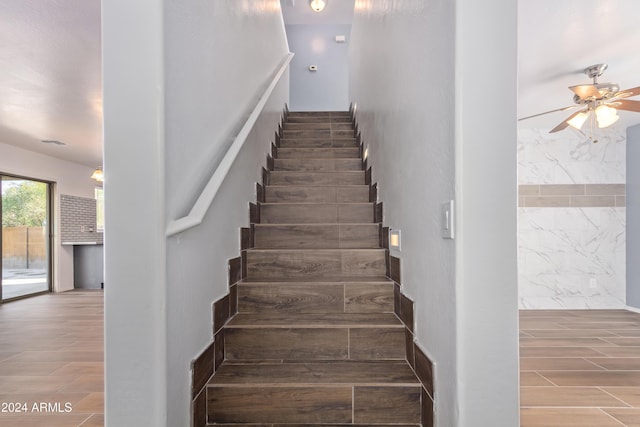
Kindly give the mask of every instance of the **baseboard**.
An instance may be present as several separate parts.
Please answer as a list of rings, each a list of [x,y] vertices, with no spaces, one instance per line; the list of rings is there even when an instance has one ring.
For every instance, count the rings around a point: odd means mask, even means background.
[[[405,326],[405,330],[407,343],[407,360],[414,371],[422,386],[422,427],[434,427],[434,422],[435,394],[434,373],[435,365],[422,348],[418,344],[414,332],[414,301],[402,293],[402,287],[400,282],[401,260],[395,256],[388,255],[387,260],[388,277],[394,281],[394,309],[395,313]]]
[[[632,307],[627,305],[625,309],[629,311],[631,311],[636,313],[640,313],[640,308]]]

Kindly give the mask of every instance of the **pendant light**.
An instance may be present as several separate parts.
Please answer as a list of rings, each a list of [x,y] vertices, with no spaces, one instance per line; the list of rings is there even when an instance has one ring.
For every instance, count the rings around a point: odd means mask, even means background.
[[[98,182],[102,183],[104,180],[104,174],[102,168],[103,167],[97,167],[91,176],[91,178]]]

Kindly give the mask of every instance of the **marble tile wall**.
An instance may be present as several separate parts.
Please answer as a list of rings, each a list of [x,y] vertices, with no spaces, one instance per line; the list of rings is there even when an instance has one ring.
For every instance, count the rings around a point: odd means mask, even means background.
[[[520,129],[518,135],[518,184],[614,184],[626,182],[626,137],[624,129],[611,130],[609,133],[598,135],[598,143],[592,142],[570,129],[553,134],[549,134],[547,130],[531,129]]]
[[[625,292],[626,210],[623,203],[604,206],[600,204],[577,206],[571,204],[562,206],[529,206],[520,202],[518,213],[519,302],[521,308],[535,309],[556,308],[625,308]],[[520,129],[518,141],[518,182],[522,190],[538,186],[543,189],[559,184],[585,185],[586,190],[593,184],[617,184],[618,189],[626,182],[625,157],[625,135],[623,129],[598,136],[599,142],[594,143],[570,130],[550,135],[543,130]]]

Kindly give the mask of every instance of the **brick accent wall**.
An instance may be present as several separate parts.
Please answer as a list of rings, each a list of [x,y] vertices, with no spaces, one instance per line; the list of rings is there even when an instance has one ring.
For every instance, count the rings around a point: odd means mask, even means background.
[[[103,233],[96,232],[96,200],[92,198],[86,198],[68,195],[60,195],[61,235],[62,243],[88,243],[90,242],[103,243]]]

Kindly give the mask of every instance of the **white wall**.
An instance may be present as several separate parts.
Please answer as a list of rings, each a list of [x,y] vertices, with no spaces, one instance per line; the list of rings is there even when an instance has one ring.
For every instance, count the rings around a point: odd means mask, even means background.
[[[286,31],[290,49],[295,55],[291,63],[290,82],[291,101],[289,106],[291,111],[345,111],[349,109],[348,86],[348,45],[350,41],[350,24],[301,24],[299,25],[286,25]],[[346,36],[346,42],[338,44],[334,38],[338,35]],[[309,70],[309,65],[317,65],[318,71]]]
[[[166,170],[166,208],[171,220],[185,212],[184,200],[193,201],[203,184],[202,178],[209,178],[288,52],[287,43],[278,0],[241,2],[232,0],[213,2],[206,0],[190,1],[166,0],[165,4]],[[201,226],[169,240],[167,253],[168,319],[169,408],[168,425],[180,425],[188,414],[190,399],[189,364],[212,340],[212,302],[227,293],[227,259],[239,256],[240,227],[248,225],[249,212],[248,203],[255,200],[255,183],[261,181],[261,166],[266,165],[266,157],[285,103],[288,99],[288,79],[284,77],[225,181],[209,213]]]
[[[402,253],[394,253],[402,259],[403,291],[416,302],[416,332],[418,343],[435,363],[436,417],[437,426],[474,426],[518,425],[517,305],[516,270],[516,184],[515,111],[516,89],[515,5],[505,0],[476,3],[466,0],[456,2],[418,0],[409,2],[357,2],[350,49],[350,99],[357,103],[358,120],[365,144],[369,146],[374,181],[379,182],[385,224],[403,231]],[[457,236],[455,241],[441,239],[441,203],[456,198]],[[478,109],[484,86],[477,82],[499,80],[503,89]]]
[[[442,1],[433,3],[421,2],[397,3],[394,9],[377,2],[356,3],[350,50],[350,98],[357,106],[358,123],[368,150],[374,181],[379,183],[379,199],[383,201],[385,225],[402,230],[402,253],[391,253],[401,258],[403,292],[416,302],[416,332],[419,344],[436,364],[436,399],[438,426],[455,425],[456,399],[455,379],[456,323],[454,272],[454,241],[440,239],[440,204],[454,197],[454,83],[453,3]]]
[[[227,259],[239,256],[239,227],[248,225],[248,201],[255,201],[254,188],[288,93],[288,74],[281,82],[219,192],[218,198],[201,226],[170,239],[163,237],[167,222],[187,212],[235,136],[288,51],[278,0],[216,1],[144,0],[133,5],[121,0],[103,3],[105,103],[105,169],[109,177],[106,188],[106,228],[113,230],[107,234],[105,275],[110,287],[106,291],[106,426],[144,425],[165,426],[187,426],[190,419],[190,363],[212,340],[212,303],[227,293]]]
[[[516,164],[517,36],[517,4],[509,0],[457,0],[456,5],[456,193],[459,238],[456,244],[456,272],[458,331],[458,384],[460,396],[460,425],[478,427],[519,426],[519,397],[516,212],[517,190]],[[487,87],[497,81],[501,89],[487,97]]]
[[[193,1],[165,0],[164,20],[166,100],[166,163],[167,207],[169,216],[176,217],[186,215],[199,193],[194,190],[203,188],[266,87],[267,81],[288,51],[278,0],[224,1],[197,0]]]
[[[164,96],[162,26],[163,0],[144,0],[138,1],[112,0],[102,3],[104,145],[105,192],[105,353],[105,426],[110,427],[142,425],[165,427],[169,409],[167,400],[166,287],[164,176]]]
[[[626,152],[627,188],[627,224],[626,283],[626,303],[630,307],[640,311],[640,265],[637,261],[640,254],[640,124],[627,128],[627,148]]]
[[[53,204],[54,222],[54,240],[53,281],[54,291],[59,292],[70,290],[74,288],[73,261],[73,246],[61,246],[60,227],[60,194],[66,194],[81,197],[93,198],[96,182],[90,178],[93,168],[16,147],[11,145],[0,143],[0,173],[12,174],[20,176],[54,182]]]

